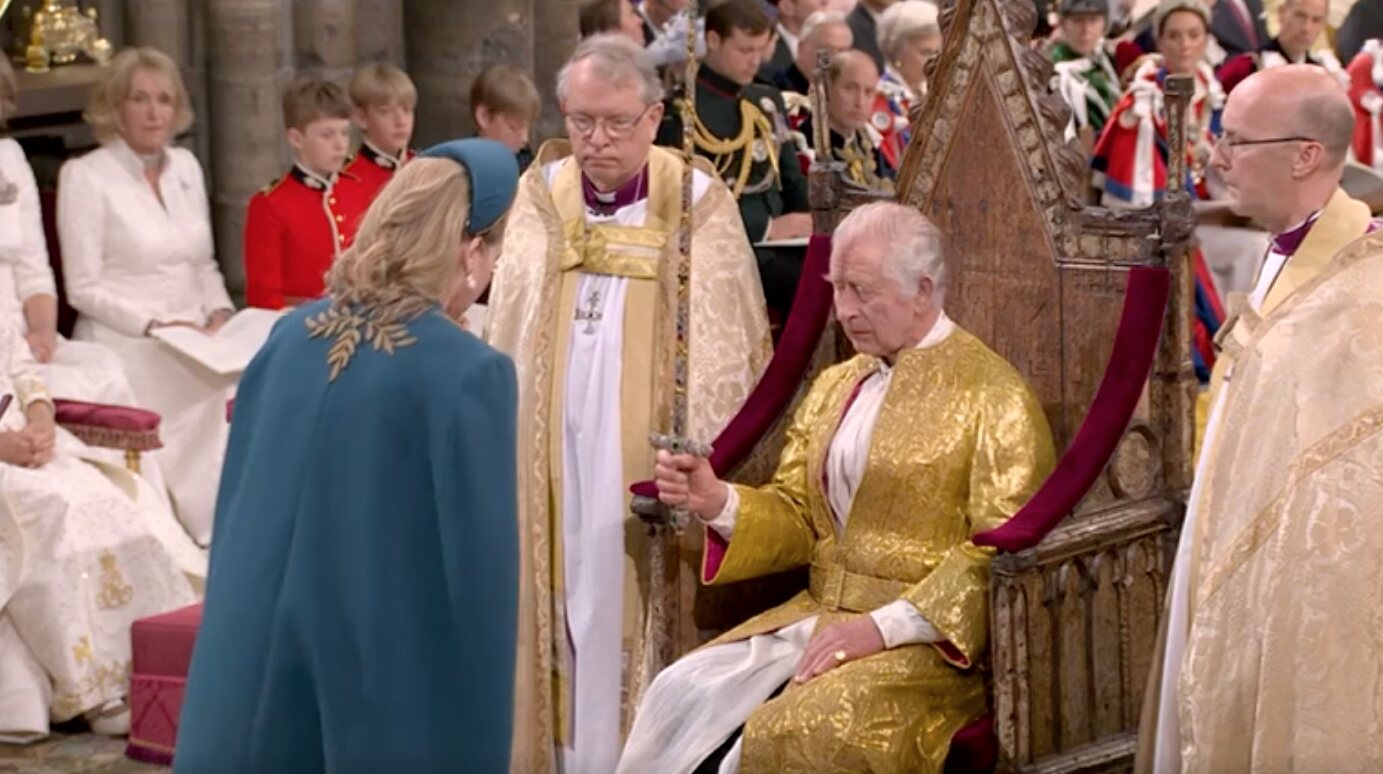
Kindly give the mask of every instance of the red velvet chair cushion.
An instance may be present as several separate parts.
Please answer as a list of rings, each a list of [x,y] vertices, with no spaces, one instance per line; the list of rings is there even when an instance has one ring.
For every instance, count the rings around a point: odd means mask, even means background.
[[[133,407],[108,405],[63,399],[54,399],[56,422],[90,445],[103,447],[141,451],[147,451],[161,448],[162,444],[159,435],[161,416],[155,412]]]

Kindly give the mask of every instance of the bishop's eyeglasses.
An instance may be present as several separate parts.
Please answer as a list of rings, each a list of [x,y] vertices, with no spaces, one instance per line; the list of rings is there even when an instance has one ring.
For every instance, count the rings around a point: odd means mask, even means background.
[[[635,116],[592,116],[576,113],[566,115],[565,120],[572,134],[587,138],[593,135],[597,128],[602,128],[610,140],[621,140],[627,138],[638,124],[648,113],[655,103],[648,105]]]
[[[1224,133],[1215,143],[1214,150],[1220,151],[1227,159],[1232,160],[1237,150],[1241,148],[1265,145],[1295,142],[1301,142],[1320,143],[1317,138],[1302,136],[1292,136],[1257,139],[1245,139],[1232,136]]]

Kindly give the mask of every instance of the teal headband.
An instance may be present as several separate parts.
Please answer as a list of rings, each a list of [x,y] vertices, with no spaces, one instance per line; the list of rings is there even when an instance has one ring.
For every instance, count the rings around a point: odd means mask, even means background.
[[[515,197],[519,172],[515,154],[499,142],[487,139],[470,138],[448,141],[435,145],[420,153],[419,158],[447,158],[461,165],[469,177],[472,198],[466,229],[469,234],[478,234],[490,228],[504,215]]]

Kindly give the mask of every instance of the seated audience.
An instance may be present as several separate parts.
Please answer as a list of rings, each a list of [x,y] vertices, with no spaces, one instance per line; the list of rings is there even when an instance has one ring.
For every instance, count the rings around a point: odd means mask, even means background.
[[[58,334],[58,304],[56,284],[47,249],[36,182],[21,146],[11,138],[0,138],[0,320],[8,320],[21,330],[38,365],[39,375],[55,397],[115,405],[134,405],[135,399],[121,361],[108,348],[92,342],[70,341]],[[0,122],[15,109],[18,93],[16,78],[9,62],[0,56]],[[151,458],[142,465],[141,473],[159,493],[167,493],[158,461]],[[91,450],[111,462],[120,464],[123,454],[117,450]]]
[[[0,393],[15,398],[0,420],[0,743],[28,743],[47,736],[50,723],[83,717],[96,733],[119,735],[129,732],[128,671],[131,658],[130,625],[139,618],[164,613],[197,601],[191,580],[205,578],[205,558],[152,489],[120,466],[84,461],[91,449],[55,425],[53,408],[28,345],[13,319],[0,320]]]
[[[813,14],[825,9],[825,0],[768,0],[776,11],[776,18],[771,46],[766,49],[756,79],[765,84],[773,84],[775,76],[790,67],[796,60],[798,47],[804,23]]]
[[[1085,139],[1087,150],[1102,130],[1121,93],[1120,80],[1106,38],[1109,11],[1108,0],[1064,0],[1059,7],[1060,40],[1051,48],[1051,56],[1056,66],[1058,90],[1071,108],[1075,130]]]
[[[347,159],[352,108],[344,90],[330,82],[304,78],[291,83],[282,95],[286,138],[295,158],[292,167],[277,181],[267,186],[250,199],[244,231],[244,264],[247,305],[273,310],[301,304],[322,295],[325,275],[335,258],[351,244],[355,230],[373,195],[356,177],[341,171]]]
[[[1279,22],[1279,34],[1270,40],[1258,51],[1238,55],[1229,59],[1218,68],[1217,75],[1225,93],[1229,94],[1243,80],[1255,72],[1292,63],[1307,63],[1317,65],[1336,75],[1343,84],[1348,79],[1339,60],[1328,50],[1313,52],[1311,47],[1325,28],[1328,9],[1328,0],[1285,0],[1276,9]]]
[[[901,167],[902,156],[910,138],[910,113],[914,107],[919,107],[926,92],[926,69],[929,62],[940,53],[942,42],[936,5],[921,0],[913,2],[898,2],[888,8],[879,19],[879,41],[886,63],[880,80],[872,123],[881,136],[880,149],[888,166],[895,170]]]
[[[578,21],[581,38],[585,38],[604,33],[621,33],[639,45],[645,45],[642,20],[629,0],[583,0],[578,10]]]
[[[473,83],[470,92],[470,106],[478,137],[495,140],[510,148],[515,153],[522,173],[534,159],[530,145],[532,125],[541,111],[541,98],[531,78],[521,70],[507,65],[492,65],[480,73]]]
[[[890,189],[897,170],[888,165],[880,150],[880,137],[877,127],[871,122],[878,113],[873,113],[879,76],[872,59],[862,52],[853,50],[836,55],[827,73],[828,85],[827,105],[831,152],[834,160],[845,163],[849,180],[874,189]],[[801,132],[810,142],[814,129],[812,115],[801,125]],[[812,151],[808,148],[802,151],[810,156]]]
[[[1374,39],[1367,42],[1349,66],[1350,84],[1349,94],[1355,109],[1355,127],[1353,151],[1357,161],[1383,174],[1383,79],[1383,39]]]
[[[1101,193],[1102,206],[1121,208],[1145,208],[1160,200],[1167,187],[1167,122],[1163,93],[1165,78],[1172,74],[1189,75],[1195,78],[1195,91],[1187,117],[1186,147],[1177,151],[1186,155],[1188,174],[1187,187],[1197,199],[1210,199],[1206,178],[1207,167],[1217,136],[1224,95],[1204,54],[1209,34],[1209,13],[1199,0],[1162,0],[1154,17],[1159,53],[1140,59],[1128,89],[1117,103],[1094,150],[1092,182]],[[1225,316],[1212,278],[1198,249],[1195,260],[1196,284],[1195,369],[1202,382],[1208,381],[1215,357],[1213,338]]]
[[[832,55],[851,49],[853,42],[852,33],[844,15],[828,11],[813,13],[804,23],[794,63],[774,78],[774,85],[785,94],[789,92],[805,97],[809,95],[811,82],[815,71],[818,51],[825,51]]]
[[[346,163],[345,172],[359,181],[372,201],[378,192],[415,153],[410,147],[414,126],[417,91],[411,79],[399,68],[386,64],[368,64],[357,69],[352,78],[349,89],[354,121],[362,134],[362,141],[357,153]]]
[[[108,346],[124,364],[137,404],[161,414],[164,449],[152,454],[159,460],[179,518],[199,544],[209,540],[213,509],[227,433],[226,409],[236,378],[221,376],[177,354],[148,334],[161,326],[187,326],[213,335],[233,316],[233,306],[214,256],[206,186],[200,165],[192,153],[170,143],[192,123],[192,110],[175,62],[152,48],[129,48],[118,54],[104,71],[84,116],[102,147],[67,162],[60,172],[57,213],[68,301],[80,314],[73,337]]]

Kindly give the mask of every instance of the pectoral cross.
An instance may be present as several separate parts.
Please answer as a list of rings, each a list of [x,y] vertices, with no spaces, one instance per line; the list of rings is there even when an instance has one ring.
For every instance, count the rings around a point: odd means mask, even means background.
[[[595,333],[595,323],[600,321],[603,317],[601,309],[601,299],[599,291],[593,290],[587,298],[585,309],[578,309],[576,313],[576,320],[586,322],[584,333],[591,334]]]

